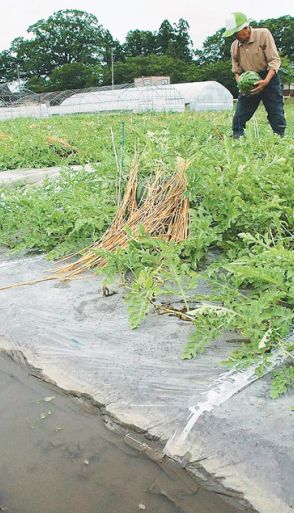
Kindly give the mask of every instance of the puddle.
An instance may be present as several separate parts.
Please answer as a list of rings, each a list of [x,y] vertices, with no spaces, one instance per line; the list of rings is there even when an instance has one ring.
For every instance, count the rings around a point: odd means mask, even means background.
[[[206,490],[190,475],[176,463],[166,458],[162,461],[160,448],[150,441],[136,433],[124,431],[110,421],[111,430],[105,424],[105,419],[97,407],[89,402],[62,392],[58,388],[31,375],[25,362],[16,363],[8,355],[1,353],[0,361],[0,511],[11,513],[133,513],[143,511],[155,513],[236,513],[246,510],[231,503],[234,499]]]

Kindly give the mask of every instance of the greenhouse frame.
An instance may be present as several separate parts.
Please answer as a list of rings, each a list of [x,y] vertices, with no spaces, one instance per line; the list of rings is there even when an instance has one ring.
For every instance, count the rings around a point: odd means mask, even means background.
[[[134,113],[153,112],[170,112],[178,113],[187,110],[195,112],[202,111],[218,111],[231,110],[233,106],[233,96],[224,86],[214,80],[204,82],[196,82],[167,85],[157,85],[136,87],[132,84],[125,84],[117,86],[107,86],[95,88],[79,89],[41,93],[33,93],[24,89],[19,92],[11,92],[7,84],[0,86],[0,120],[11,119],[22,117],[42,118],[57,115],[63,115],[81,113],[99,113],[130,112]]]

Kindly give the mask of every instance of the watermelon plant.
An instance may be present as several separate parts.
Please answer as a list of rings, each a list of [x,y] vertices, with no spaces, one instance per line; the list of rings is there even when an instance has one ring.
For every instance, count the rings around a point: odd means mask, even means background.
[[[249,122],[246,138],[236,142],[230,138],[231,113],[186,113],[174,115],[85,116],[35,121],[22,120],[1,124],[1,132],[6,135],[0,139],[0,168],[5,169],[18,165],[38,167],[47,164],[96,162],[95,171],[73,175],[65,171],[59,179],[33,188],[20,186],[0,188],[0,243],[16,250],[44,251],[53,257],[84,247],[101,236],[112,221],[116,208],[116,162],[113,150],[110,127],[117,143],[117,158],[121,155],[121,121],[125,123],[124,166],[121,187],[125,187],[132,156],[140,153],[140,181],[139,200],[144,194],[144,180],[153,176],[159,168],[168,176],[173,173],[177,154],[187,159],[193,156],[193,163],[189,169],[187,194],[190,202],[189,239],[177,244],[151,238],[143,229],[133,237],[128,247],[106,255],[107,265],[101,271],[108,286],[119,272],[126,290],[126,299],[132,328],[137,328],[151,308],[179,316],[195,325],[194,333],[183,349],[182,358],[194,358],[225,329],[239,332],[244,342],[237,351],[231,353],[227,364],[243,368],[258,361],[260,373],[268,367],[272,353],[279,350],[292,361],[294,346],[287,338],[293,322],[294,288],[293,234],[294,230],[294,149],[293,142],[294,110],[291,104],[286,106],[288,133],[283,140],[271,133],[263,117],[257,113],[256,121],[259,125],[259,138]],[[292,365],[276,371],[273,382],[272,398],[285,392],[293,382]],[[74,151],[62,153],[48,143],[48,136],[67,142]],[[196,295],[194,291],[199,280],[204,280],[210,285],[206,294]],[[183,307],[179,309],[172,307],[171,296],[181,297]],[[169,296],[169,305],[163,305],[161,297]]]

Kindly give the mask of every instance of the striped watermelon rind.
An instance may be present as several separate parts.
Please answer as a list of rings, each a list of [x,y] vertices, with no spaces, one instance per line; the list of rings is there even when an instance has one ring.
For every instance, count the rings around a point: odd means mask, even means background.
[[[242,73],[237,84],[238,89],[241,95],[249,95],[254,87],[254,85],[257,81],[261,80],[261,77],[256,72],[252,71],[247,71]]]

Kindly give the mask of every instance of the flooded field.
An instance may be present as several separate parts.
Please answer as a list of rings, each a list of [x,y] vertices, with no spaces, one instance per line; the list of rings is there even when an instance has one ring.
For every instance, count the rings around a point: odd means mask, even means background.
[[[246,510],[233,505],[231,498],[205,490],[196,480],[177,464],[165,458],[162,461],[160,449],[154,444],[134,433],[121,430],[114,424],[108,421],[110,428],[105,426],[105,419],[98,409],[88,401],[66,394],[30,373],[25,361],[16,363],[8,355],[0,354],[0,510],[9,513],[133,513],[144,511],[151,513],[237,513]]]

